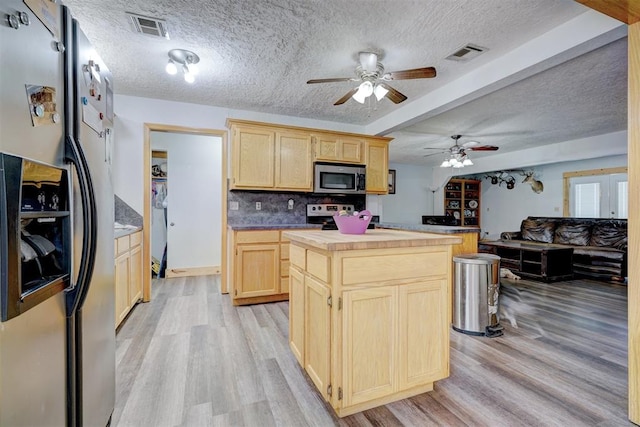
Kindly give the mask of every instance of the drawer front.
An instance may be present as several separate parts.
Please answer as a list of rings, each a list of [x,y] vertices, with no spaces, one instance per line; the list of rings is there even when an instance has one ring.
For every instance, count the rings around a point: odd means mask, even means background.
[[[288,277],[282,277],[280,280],[280,293],[289,293],[289,282],[290,278]]]
[[[420,278],[425,277],[446,276],[451,269],[450,260],[445,252],[431,252],[427,253],[401,254],[391,254],[351,257],[342,258],[342,279],[343,285],[353,285],[357,284]]]
[[[290,261],[288,260],[281,260],[280,263],[280,276],[283,277],[288,277],[289,275]]]
[[[282,260],[289,259],[290,257],[289,253],[290,247],[289,243],[281,243],[280,246],[280,257]]]
[[[322,281],[329,284],[330,259],[329,257],[312,251],[307,251],[307,260],[306,258],[307,266],[306,271]]]
[[[264,243],[279,242],[279,230],[252,230],[250,231],[236,231],[236,244],[257,243]]]
[[[289,251],[289,257],[291,265],[296,266],[303,270],[307,269],[306,268],[306,250],[299,246],[291,245]]]
[[[129,235],[117,238],[115,243],[116,249],[116,256],[121,254],[129,250],[130,246],[130,237]]]
[[[142,232],[140,231],[130,235],[130,247],[132,248],[141,244],[142,238]]]

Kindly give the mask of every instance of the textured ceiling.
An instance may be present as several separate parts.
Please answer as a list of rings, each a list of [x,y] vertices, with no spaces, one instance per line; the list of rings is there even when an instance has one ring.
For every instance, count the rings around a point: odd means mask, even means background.
[[[333,106],[334,102],[353,87],[353,82],[306,85],[308,79],[354,76],[358,50],[376,51],[388,72],[434,65],[438,72],[437,78],[391,82],[392,86],[408,96],[407,104],[499,57],[588,10],[583,6],[570,0],[420,0],[416,1],[344,0],[227,0],[205,1],[169,0],[64,0],[114,74],[116,93],[353,124],[366,126],[399,108],[386,99],[370,108],[350,100],[342,106]],[[424,146],[435,144],[447,146],[446,135],[459,132],[479,139],[485,135],[511,132],[508,139],[492,139],[481,142],[500,146],[501,150],[517,149],[518,144],[536,144],[574,138],[579,134],[618,130],[626,126],[626,39],[452,110],[413,126],[391,148],[391,161],[423,162]],[[201,56],[200,73],[192,86],[164,72],[168,49],[188,48]],[[167,20],[171,40],[138,35],[131,30],[125,11]],[[486,53],[468,62],[456,62],[443,59],[468,42],[489,48]],[[569,104],[580,107],[561,114],[557,112]],[[552,97],[541,93],[550,88]]]

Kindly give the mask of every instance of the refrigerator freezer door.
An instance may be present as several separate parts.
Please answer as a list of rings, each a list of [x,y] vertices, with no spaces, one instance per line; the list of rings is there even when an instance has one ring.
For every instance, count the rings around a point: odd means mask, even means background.
[[[82,114],[102,114],[101,120],[106,117],[106,83],[112,81],[107,68],[97,55],[83,33],[77,28],[77,61],[75,68],[79,101],[92,105],[91,109],[79,108],[77,120],[79,125],[77,139],[87,159],[92,179],[97,207],[97,239],[95,264],[87,296],[80,313],[82,325],[82,374],[81,407],[83,419],[79,420],[79,425],[107,425],[115,404],[115,303],[114,270],[114,240],[113,235],[114,213],[114,199],[110,163],[105,148],[108,122],[100,134],[85,122],[90,121],[95,124],[95,116],[88,120],[83,120]],[[76,215],[74,227],[76,231],[82,230],[81,218]],[[75,237],[77,248],[81,243],[81,233],[77,232]],[[76,209],[80,208],[80,201],[76,199]],[[99,73],[101,80],[95,79],[95,73]],[[76,259],[76,266],[81,261]]]
[[[53,48],[57,40],[21,0],[3,0],[0,4],[0,15],[6,16],[21,12],[28,13],[30,25],[21,25],[17,30],[5,25],[0,25],[0,54],[3,59],[0,74],[0,151],[54,165],[61,165],[63,153],[63,120],[59,116],[56,124],[50,110],[54,103],[57,110],[62,110],[63,101],[62,54]],[[65,325],[63,295],[58,294],[19,316],[3,323],[0,332],[0,426],[22,425],[37,426],[65,425]],[[45,95],[31,99],[27,97],[28,86],[43,86]],[[51,119],[34,126],[31,112],[36,110],[41,117]],[[56,111],[62,117],[63,111]]]

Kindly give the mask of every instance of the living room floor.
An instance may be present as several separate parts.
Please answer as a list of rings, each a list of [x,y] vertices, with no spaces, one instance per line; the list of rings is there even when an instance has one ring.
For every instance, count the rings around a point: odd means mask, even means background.
[[[627,418],[627,286],[587,280],[575,280],[548,284],[525,280],[514,281],[503,279],[503,285],[518,288],[523,303],[516,315],[518,329],[504,321],[504,336],[496,338],[475,337],[451,331],[451,376],[436,383],[434,391],[340,419],[333,415],[296,362],[288,347],[288,302],[238,307],[232,306],[227,295],[220,295],[218,276],[153,280],[153,302],[137,305],[117,334],[117,354],[116,402],[112,426],[333,426],[526,426],[530,425],[587,426],[633,426]]]

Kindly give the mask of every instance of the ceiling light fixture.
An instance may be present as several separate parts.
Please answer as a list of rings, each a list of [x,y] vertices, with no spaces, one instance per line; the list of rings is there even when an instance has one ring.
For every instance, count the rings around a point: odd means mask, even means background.
[[[191,51],[183,49],[173,49],[168,52],[169,61],[165,69],[168,74],[175,75],[179,69],[183,72],[184,80],[189,83],[193,83],[195,80],[194,76],[199,72],[196,64],[201,60],[198,55]]]
[[[440,166],[444,168],[446,167],[461,168],[465,166],[471,166],[474,164],[471,160],[466,154],[462,148],[456,151],[452,151],[445,159]]]
[[[379,84],[374,85],[371,81],[365,79],[359,86],[356,92],[352,96],[353,99],[362,104],[364,103],[367,98],[373,94],[376,98],[379,101],[383,99],[389,91],[383,85]]]

